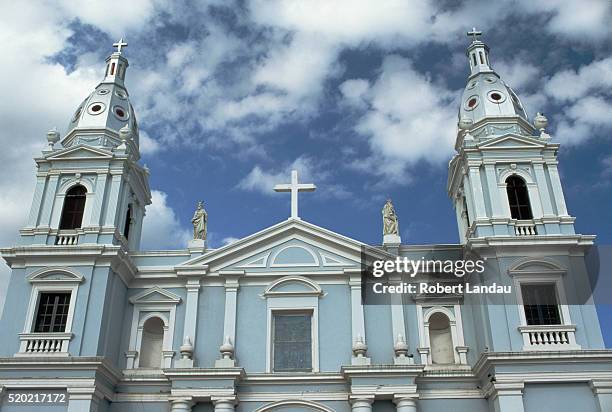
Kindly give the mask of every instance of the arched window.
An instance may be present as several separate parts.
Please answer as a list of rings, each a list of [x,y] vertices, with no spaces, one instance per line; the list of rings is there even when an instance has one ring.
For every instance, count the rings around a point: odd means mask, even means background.
[[[533,218],[529,198],[527,187],[525,181],[521,178],[515,175],[506,178],[506,186],[510,209],[512,218],[520,220],[528,220]]]
[[[431,315],[429,319],[429,335],[432,364],[451,364],[455,363],[455,359],[453,351],[453,343],[449,318],[444,314],[439,312]]]
[[[60,230],[67,229],[75,229],[81,227],[85,206],[87,189],[81,185],[77,185],[68,190],[65,197],[59,228]]]
[[[130,239],[129,238],[129,233],[132,220],[132,209],[131,205],[128,205],[125,220],[123,234],[126,240]]]
[[[158,317],[151,317],[145,321],[143,326],[141,346],[140,347],[140,354],[139,367],[144,368],[161,368],[164,331],[164,322]]]

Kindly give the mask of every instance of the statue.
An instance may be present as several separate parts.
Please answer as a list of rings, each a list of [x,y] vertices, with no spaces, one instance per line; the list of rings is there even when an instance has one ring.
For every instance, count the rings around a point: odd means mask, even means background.
[[[382,210],[383,220],[383,235],[399,235],[398,220],[394,207],[390,199],[388,199],[385,204]]]
[[[194,228],[193,238],[196,239],[206,240],[207,232],[207,213],[203,206],[203,202],[199,200],[196,210],[192,219],[192,223]]]

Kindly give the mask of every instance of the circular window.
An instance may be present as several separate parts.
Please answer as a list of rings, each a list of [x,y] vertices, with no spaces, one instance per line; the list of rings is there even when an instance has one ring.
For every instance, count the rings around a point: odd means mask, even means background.
[[[505,96],[502,92],[495,90],[488,92],[488,96],[489,100],[495,103],[502,103],[504,100],[505,102]]]
[[[124,91],[119,89],[115,91],[116,96],[124,100],[127,99],[127,93]]]
[[[95,103],[90,104],[88,108],[88,113],[94,115],[100,114],[101,113],[105,110],[105,106],[104,103],[99,102],[95,102]]]
[[[464,106],[465,110],[471,111],[472,110],[477,107],[478,103],[479,103],[479,99],[477,95],[472,95],[465,101]]]
[[[473,82],[469,83],[467,88],[469,89],[473,89],[477,84],[479,82],[475,81],[471,81]]]
[[[110,91],[107,89],[100,89],[96,92],[100,95],[105,95],[109,93]]]
[[[126,120],[129,118],[129,114],[127,110],[122,107],[117,105],[113,107],[113,112],[116,117],[120,120]]]
[[[79,117],[82,111],[82,107],[79,107],[76,111],[73,116],[72,121],[73,122],[77,121],[78,117]]]
[[[492,76],[489,76],[485,78],[485,81],[488,83],[495,83],[497,80],[497,78]]]

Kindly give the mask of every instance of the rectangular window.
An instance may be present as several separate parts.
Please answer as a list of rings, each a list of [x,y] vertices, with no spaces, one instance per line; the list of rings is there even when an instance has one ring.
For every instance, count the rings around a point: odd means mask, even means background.
[[[521,285],[521,290],[527,325],[557,325],[561,324],[561,320],[555,284],[528,284],[526,285]]]
[[[273,370],[276,372],[308,372],[312,371],[312,313],[275,313],[273,317]]]
[[[36,317],[34,332],[41,332],[45,333],[54,332],[65,332],[69,308],[71,292],[42,292],[39,296],[39,300]]]

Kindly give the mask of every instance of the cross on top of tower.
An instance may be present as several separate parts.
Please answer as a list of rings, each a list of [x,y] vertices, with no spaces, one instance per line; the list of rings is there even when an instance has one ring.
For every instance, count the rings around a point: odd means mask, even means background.
[[[476,36],[480,36],[482,35],[482,31],[477,31],[475,27],[473,27],[472,31],[467,32],[468,37],[469,36],[472,36],[473,40],[471,41],[475,42],[478,41],[478,37]]]
[[[274,190],[278,192],[291,192],[291,218],[299,219],[298,214],[298,193],[301,191],[312,191],[316,190],[316,186],[313,184],[298,184],[298,174],[297,170],[292,170],[291,175],[291,183],[287,184],[278,184],[274,186]]]
[[[113,47],[116,47],[118,53],[121,53],[121,48],[123,47],[127,47],[128,45],[128,43],[123,41],[125,40],[122,37],[118,42],[114,43],[113,42]]]

